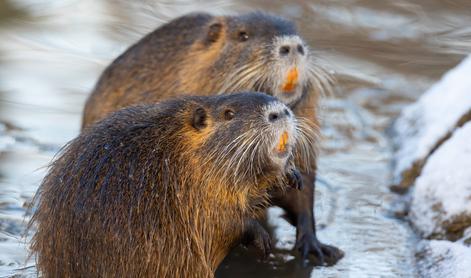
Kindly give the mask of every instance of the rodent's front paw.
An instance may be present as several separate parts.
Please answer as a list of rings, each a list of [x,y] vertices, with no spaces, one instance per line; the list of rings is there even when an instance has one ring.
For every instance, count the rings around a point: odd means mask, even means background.
[[[301,257],[303,265],[307,265],[309,260],[309,255],[312,255],[312,264],[319,266],[331,266],[337,263],[340,259],[344,257],[345,253],[337,247],[321,243],[314,234],[310,234],[299,237],[297,241],[295,248],[301,253]]]
[[[268,257],[272,248],[272,243],[271,238],[269,234],[266,230],[262,228],[255,236],[255,237],[252,243],[263,255],[263,259],[269,258]]]
[[[243,240],[242,239],[242,244],[247,246],[252,245],[258,249],[263,255],[263,258],[266,259],[270,253],[272,248],[272,243],[271,238],[269,234],[265,229],[258,221],[254,220],[249,220],[248,223]]]
[[[293,188],[300,190],[303,188],[303,183],[301,173],[296,169],[295,168],[288,170],[288,173],[286,174],[288,181],[288,185]]]

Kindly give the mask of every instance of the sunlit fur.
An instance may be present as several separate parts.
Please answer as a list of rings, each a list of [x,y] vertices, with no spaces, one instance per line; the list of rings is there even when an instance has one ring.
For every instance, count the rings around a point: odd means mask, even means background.
[[[272,149],[285,128],[292,134],[289,143],[294,145],[298,142],[302,148],[312,140],[303,137],[311,131],[306,131],[302,121],[287,117],[279,122],[268,124],[266,111],[276,111],[287,108],[273,98],[263,94],[248,93],[211,97],[188,97],[153,105],[133,107],[115,113],[84,131],[66,146],[52,164],[35,197],[37,207],[29,226],[37,225],[37,231],[32,240],[31,250],[37,257],[37,267],[43,277],[212,277],[216,268],[232,247],[238,243],[244,231],[244,220],[258,216],[269,197],[267,191],[274,186],[283,186],[285,171],[291,164],[289,155],[283,162],[273,159]],[[206,126],[198,130],[190,123],[196,108],[203,108],[207,113]],[[227,108],[235,109],[235,118],[227,122],[220,117]]]
[[[275,111],[281,114],[285,111],[290,111],[288,107],[280,102],[275,101],[263,107],[265,108],[258,112],[256,118],[245,117],[241,123],[251,127],[243,132],[236,133],[240,134],[228,141],[219,139],[223,136],[217,131],[212,135],[219,140],[212,142],[208,142],[209,147],[207,150],[204,163],[219,165],[219,167],[207,172],[207,176],[216,176],[231,183],[238,183],[242,180],[252,177],[254,183],[258,183],[257,179],[261,176],[263,180],[272,174],[268,165],[277,165],[274,167],[286,167],[287,158],[280,158],[276,157],[275,148],[283,132],[287,131],[289,135],[288,147],[294,148],[298,137],[297,124],[296,118],[291,114],[281,119],[276,125],[278,128],[273,128],[273,124],[267,121],[269,114]],[[217,130],[225,131],[230,130],[228,127],[220,126]],[[266,150],[262,153],[260,150]]]
[[[304,94],[309,93],[322,95],[331,92],[333,82],[331,77],[321,65],[304,41],[297,35],[289,36],[277,36],[268,44],[259,45],[257,50],[253,55],[255,58],[240,66],[232,70],[230,74],[223,79],[223,83],[220,92],[234,92],[248,90],[253,90],[270,94],[278,98],[288,105],[294,105]],[[294,67],[298,68],[299,78],[298,85],[295,92],[289,93],[285,93],[281,92],[282,85],[286,78],[287,72]],[[302,45],[305,53],[292,58],[280,57],[279,48],[284,45],[296,45],[298,44]]]
[[[331,77],[321,65],[319,57],[315,54],[297,33],[293,23],[283,18],[265,13],[256,12],[234,16],[215,16],[203,13],[189,14],[165,24],[146,36],[121,55],[104,71],[86,104],[83,121],[84,127],[102,118],[109,113],[127,106],[144,103],[153,103],[173,97],[191,94],[206,95],[232,93],[246,90],[258,91],[275,96],[292,108],[297,117],[305,117],[298,120],[308,138],[296,148],[296,166],[312,173],[315,169],[316,144],[319,131],[317,116],[318,97],[331,91]],[[295,65],[298,69],[300,83],[293,94],[280,94],[280,86],[286,78],[287,71]],[[291,45],[302,44],[305,54],[290,57],[280,57],[279,47],[286,44]],[[247,41],[240,41],[237,35],[241,30],[248,34]],[[213,30],[214,26],[220,27]]]

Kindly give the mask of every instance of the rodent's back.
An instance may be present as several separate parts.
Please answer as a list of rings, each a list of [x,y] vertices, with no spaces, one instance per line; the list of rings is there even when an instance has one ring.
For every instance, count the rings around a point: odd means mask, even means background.
[[[308,125],[317,133],[319,129],[317,114],[318,98],[322,90],[328,87],[329,80],[322,68],[316,66],[317,61],[307,45],[297,33],[294,23],[280,17],[260,12],[256,12],[236,16],[214,16],[207,14],[192,14],[181,17],[163,25],[124,52],[121,56],[106,69],[88,100],[85,107],[82,125],[83,128],[104,117],[111,112],[130,105],[158,102],[172,97],[192,94],[209,95],[242,91],[258,91],[274,96],[290,107],[298,117],[309,120]],[[317,137],[313,137],[304,148],[297,151],[304,159],[297,159],[297,165],[307,172],[314,172]]]
[[[123,277],[131,272],[139,276],[151,276],[153,271],[157,274],[165,275],[164,271],[172,271],[159,265],[167,259],[156,244],[159,238],[165,238],[161,233],[169,233],[171,214],[176,202],[174,184],[179,175],[185,174],[179,170],[178,159],[172,158],[172,164],[165,168],[160,160],[169,159],[165,153],[173,149],[177,150],[178,146],[171,144],[177,140],[169,136],[172,131],[164,128],[155,129],[156,123],[171,119],[164,114],[157,113],[157,117],[150,116],[155,108],[150,107],[145,109],[132,108],[115,114],[110,118],[87,130],[70,144],[61,156],[54,164],[41,186],[39,206],[33,220],[39,223],[38,230],[33,240],[32,251],[38,253],[38,269],[47,277],[112,277]],[[175,122],[167,128],[178,127],[179,122]],[[163,175],[167,175],[168,183],[163,182]],[[152,200],[157,196],[161,196],[158,203]],[[150,250],[143,248],[147,243]],[[158,140],[166,137],[169,141]],[[184,230],[180,229],[179,233],[185,234]],[[168,245],[162,241],[163,248]],[[149,256],[155,261],[149,262]],[[169,252],[170,258],[175,255]]]
[[[151,102],[145,100],[147,94],[152,97],[158,87],[161,94],[160,99],[166,99],[165,95],[171,91],[179,88],[176,76],[180,75],[180,70],[184,64],[185,58],[196,40],[201,37],[202,31],[214,17],[204,13],[194,13],[176,19],[151,32],[129,48],[117,58],[104,70],[97,83],[85,106],[83,121],[83,127],[102,118],[107,114],[120,108],[134,104]],[[135,95],[137,90],[143,95]],[[182,64],[174,63],[179,60]]]
[[[123,107],[143,103],[153,103],[173,97],[191,94],[207,95],[221,93],[231,93],[250,90],[262,92],[275,96],[286,104],[291,106],[308,92],[312,94],[313,85],[321,83],[312,79],[313,72],[321,72],[312,68],[307,47],[298,35],[294,24],[283,18],[260,12],[254,12],[237,16],[214,16],[207,14],[191,14],[181,17],[161,26],[128,49],[105,70],[86,104],[82,126],[84,127],[102,118],[107,114]],[[293,92],[283,93],[279,91],[281,87],[290,88]],[[297,67],[295,75],[287,73],[293,71],[292,67]],[[289,82],[287,86],[282,86],[284,82]],[[287,46],[292,49],[286,53]]]
[[[38,223],[38,229],[32,241],[31,251],[37,254],[37,268],[45,277],[53,277],[181,277],[191,273],[197,276],[211,276],[220,262],[242,235],[244,219],[254,217],[268,197],[268,187],[278,185],[286,166],[279,163],[279,159],[273,160],[271,149],[283,129],[294,131],[287,108],[271,96],[251,93],[211,97],[188,97],[157,104],[128,108],[114,113],[103,120],[87,128],[63,150],[44,179],[36,196],[38,206],[30,223]],[[247,146],[260,146],[248,152],[237,148],[245,146],[237,141],[250,138],[261,131],[267,134],[258,143]],[[225,156],[229,161],[220,161],[231,142],[235,148],[230,149],[241,157],[250,152],[250,159],[231,160],[233,156]],[[279,121],[268,120],[274,113],[278,113]],[[231,176],[222,178],[227,171]],[[269,126],[277,129],[269,132]],[[228,110],[233,115],[225,115]]]

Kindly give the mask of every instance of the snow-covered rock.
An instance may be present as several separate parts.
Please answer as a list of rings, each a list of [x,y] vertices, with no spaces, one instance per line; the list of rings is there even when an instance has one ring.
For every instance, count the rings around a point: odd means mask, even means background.
[[[420,97],[418,101],[405,109],[395,122],[392,128],[393,140],[396,150],[395,155],[394,184],[393,189],[404,192],[413,183],[415,179],[420,173],[427,157],[451,134],[456,127],[461,125],[471,119],[471,55],[453,69],[443,76],[441,80]]]
[[[416,181],[414,190],[412,194],[412,201],[410,214],[410,218],[413,224],[423,237],[442,238],[447,238],[451,240],[455,240],[462,236],[463,232],[466,228],[471,227],[471,121],[454,132],[450,139],[443,143],[429,158],[425,165],[421,174]],[[471,270],[471,260],[470,265]]]
[[[441,278],[445,277],[450,278],[471,278],[471,248],[460,243],[447,241],[435,240],[430,241],[423,241],[418,245],[418,249],[416,254],[417,260],[417,271],[420,277],[435,278]]]

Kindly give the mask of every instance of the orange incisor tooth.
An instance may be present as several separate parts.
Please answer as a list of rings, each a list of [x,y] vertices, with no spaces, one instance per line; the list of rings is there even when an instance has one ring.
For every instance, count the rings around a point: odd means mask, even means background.
[[[298,80],[298,72],[297,67],[294,67],[288,72],[287,77],[284,83],[282,88],[284,92],[292,92],[295,87],[296,87]]]
[[[286,144],[287,146],[289,136],[287,131],[284,131],[280,138],[277,148],[278,151],[280,152],[284,152],[286,149]]]

